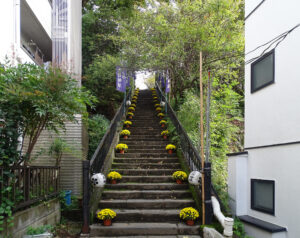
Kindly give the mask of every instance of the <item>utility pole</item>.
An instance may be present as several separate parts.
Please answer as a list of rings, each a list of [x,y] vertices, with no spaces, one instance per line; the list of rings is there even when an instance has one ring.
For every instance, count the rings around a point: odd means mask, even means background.
[[[200,73],[199,77],[200,89],[200,148],[201,158],[202,176],[202,193],[201,191],[202,199],[202,224],[205,224],[205,185],[204,176],[205,178],[204,171],[205,162],[204,151],[204,138],[203,119],[203,89],[202,70],[202,51],[200,51]]]

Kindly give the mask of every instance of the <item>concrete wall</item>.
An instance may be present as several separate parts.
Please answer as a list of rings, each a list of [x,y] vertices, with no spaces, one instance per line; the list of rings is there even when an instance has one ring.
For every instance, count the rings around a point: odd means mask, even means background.
[[[300,112],[297,108],[300,94],[299,90],[300,86],[300,69],[299,65],[300,59],[300,30],[298,28],[289,35],[275,50],[275,83],[251,94],[250,89],[250,64],[246,65],[245,70],[245,148],[250,147],[280,143],[300,141]],[[280,0],[274,0],[270,1],[266,1],[246,20],[245,27],[245,34],[246,40],[245,51],[246,53],[260,45],[267,42],[282,33],[290,29],[300,22],[300,13],[299,15],[300,4],[300,0],[291,0],[283,2]],[[246,61],[261,54],[264,47],[253,53],[246,55]],[[252,9],[257,1],[246,0],[246,9]]]
[[[10,228],[7,227],[7,223],[3,233],[2,232],[0,237],[7,238],[7,237],[20,238],[25,234],[28,227],[30,226],[34,227],[38,227],[46,224],[55,225],[60,222],[60,215],[61,217],[60,208],[60,204],[58,199],[54,199],[49,201],[25,210],[18,212],[14,214],[14,225]]]

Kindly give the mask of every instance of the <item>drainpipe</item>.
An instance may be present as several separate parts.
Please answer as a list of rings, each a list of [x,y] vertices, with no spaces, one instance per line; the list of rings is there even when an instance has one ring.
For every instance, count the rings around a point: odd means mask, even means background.
[[[221,211],[219,202],[218,201],[216,198],[217,197],[212,196],[211,198],[213,210],[214,215],[218,220],[223,227],[224,228],[223,235],[226,237],[232,237],[233,233],[233,225],[234,221],[232,218],[226,217],[225,217]]]

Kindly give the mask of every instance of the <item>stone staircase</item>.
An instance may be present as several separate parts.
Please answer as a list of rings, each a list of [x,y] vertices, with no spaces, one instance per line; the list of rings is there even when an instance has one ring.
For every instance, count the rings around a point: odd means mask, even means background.
[[[179,219],[179,212],[182,208],[191,206],[195,207],[195,203],[189,190],[188,184],[176,184],[172,179],[172,173],[181,169],[179,161],[175,154],[169,155],[165,149],[168,141],[163,139],[160,134],[162,130],[159,124],[159,120],[156,116],[151,91],[140,91],[134,118],[132,120],[133,125],[129,129],[132,135],[127,139],[121,139],[119,143],[126,143],[129,148],[127,153],[123,154],[117,154],[112,165],[112,171],[117,171],[122,175],[122,179],[120,183],[116,184],[107,184],[103,193],[102,199],[99,203],[99,209],[106,208],[112,209],[118,214],[114,220],[112,226],[104,226],[98,223],[91,225],[90,237],[179,237],[192,238],[199,237],[199,224],[192,226],[187,226],[184,222]]]

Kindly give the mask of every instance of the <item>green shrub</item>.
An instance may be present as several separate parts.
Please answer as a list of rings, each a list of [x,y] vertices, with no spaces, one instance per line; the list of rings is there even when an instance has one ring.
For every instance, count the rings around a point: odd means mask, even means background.
[[[217,192],[226,207],[228,208],[227,177],[227,153],[232,152],[233,148],[233,142],[237,141],[238,134],[241,129],[234,123],[234,120],[241,121],[241,111],[239,107],[239,101],[241,98],[238,94],[233,91],[231,87],[227,85],[223,86],[219,86],[216,78],[215,78],[214,85],[215,87],[212,94],[211,107],[211,112],[210,133],[211,138],[210,157],[212,164],[212,181]],[[199,148],[200,138],[200,134],[199,129],[200,125],[200,100],[198,95],[192,91],[185,92],[182,104],[178,106],[177,116],[182,125],[185,129],[189,137],[196,148]],[[174,132],[175,128],[172,126],[168,126],[171,134],[171,140],[178,142],[178,138]]]
[[[37,235],[42,234],[48,231],[49,232],[53,232],[54,228],[52,225],[46,225],[42,226],[39,227],[35,228],[34,228],[30,226],[27,228],[26,235]]]
[[[100,142],[102,138],[106,132],[109,126],[109,120],[104,116],[99,114],[91,116],[88,120],[88,127],[89,143],[88,154],[88,158],[91,159]]]

